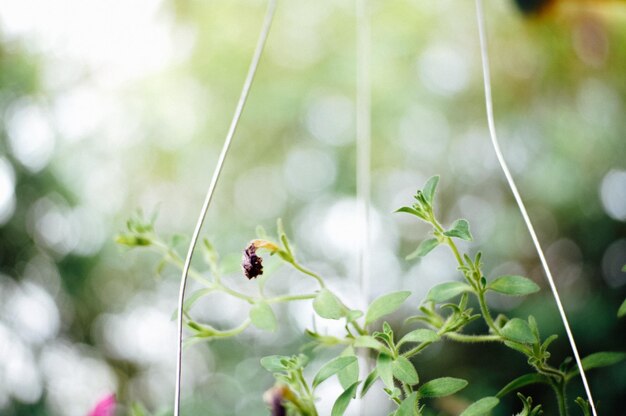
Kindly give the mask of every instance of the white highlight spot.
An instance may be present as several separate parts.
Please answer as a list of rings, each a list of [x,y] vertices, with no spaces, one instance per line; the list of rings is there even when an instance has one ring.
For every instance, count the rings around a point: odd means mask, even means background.
[[[49,162],[54,151],[55,141],[48,117],[43,108],[36,104],[31,102],[23,102],[12,108],[9,115],[7,123],[7,127],[9,142],[9,146],[12,153],[19,161],[23,165],[32,172],[36,173],[45,167]]]
[[[11,164],[4,158],[0,157],[0,225],[2,225],[9,221],[15,210],[16,203],[15,192],[15,174]]]
[[[469,73],[466,61],[459,52],[445,45],[435,45],[428,48],[419,59],[418,64],[419,75],[422,81],[428,89],[438,94],[446,96],[450,96],[460,92],[468,86],[469,78]]]
[[[605,176],[602,181],[600,188],[600,195],[602,203],[606,213],[612,218],[621,221],[626,221],[626,171],[620,170],[610,170]]]
[[[333,95],[315,99],[311,104],[308,110],[305,121],[307,128],[315,138],[325,143],[338,146],[344,145],[350,143],[353,139],[352,129],[353,127],[354,109],[351,100],[343,96]]]

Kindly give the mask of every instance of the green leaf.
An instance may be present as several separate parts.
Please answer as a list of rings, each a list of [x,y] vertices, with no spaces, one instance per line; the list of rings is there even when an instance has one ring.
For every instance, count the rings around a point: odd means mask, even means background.
[[[419,388],[418,393],[420,397],[442,397],[451,395],[465,388],[468,384],[467,380],[449,377],[444,377],[432,380],[424,384]]]
[[[596,368],[605,367],[617,364],[618,363],[626,358],[626,353],[622,352],[598,352],[590,355],[582,359],[582,363],[583,367],[586,371]],[[567,379],[570,379],[579,373],[579,369],[576,367],[569,372],[566,376]]]
[[[374,369],[366,378],[364,382],[362,387],[360,396],[361,398],[365,396],[365,395],[374,383],[378,377],[378,373],[376,368],[374,368]]]
[[[464,219],[458,219],[453,223],[451,228],[443,233],[446,236],[451,237],[455,237],[464,240],[468,241],[472,241],[472,236],[470,232],[469,225],[468,221]]]
[[[379,297],[372,302],[368,308],[365,319],[365,326],[384,316],[392,313],[399,309],[406,299],[410,296],[411,292],[409,291],[400,291],[384,295]]]
[[[407,206],[399,208],[394,212],[399,213],[408,213],[416,216],[420,218],[424,218],[423,217],[422,213],[411,207],[405,207]]]
[[[347,315],[348,310],[338,298],[331,292],[327,289],[321,289],[317,295],[313,302],[313,307],[316,313],[323,318],[337,320]]]
[[[495,291],[506,295],[515,296],[522,296],[538,292],[541,288],[535,283],[526,277],[514,275],[504,275],[506,276],[501,276],[496,279],[487,286],[487,289]]]
[[[132,247],[139,246],[148,246],[152,244],[152,240],[146,237],[140,235],[126,234],[120,234],[115,238],[116,243]]]
[[[322,382],[340,371],[346,367],[352,364],[357,361],[356,357],[353,355],[351,356],[339,356],[328,362],[321,368],[315,376],[312,384],[314,388]]]
[[[516,378],[510,382],[497,393],[496,397],[500,398],[511,392],[518,390],[523,387],[531,384],[542,383],[549,383],[544,375],[536,373],[529,373]]]
[[[346,314],[347,323],[348,322],[353,322],[365,314],[362,311],[358,310],[349,310]]]
[[[346,410],[352,398],[355,397],[358,386],[360,382],[357,381],[344,391],[337,399],[334,404],[331,412],[331,416],[342,416]]]
[[[392,372],[393,376],[402,382],[412,385],[419,383],[419,378],[417,373],[414,367],[410,361],[406,357],[402,356],[398,356],[392,363]]]
[[[435,342],[440,339],[439,335],[435,331],[428,329],[417,329],[408,333],[399,341],[398,346],[404,343],[409,342],[417,343],[428,342]]]
[[[373,349],[379,351],[385,349],[385,346],[378,340],[371,336],[360,336],[355,339],[353,346],[357,348],[368,348]]]
[[[626,316],[626,298],[621,305],[618,311],[617,316],[620,318]]]
[[[477,401],[472,404],[462,412],[460,416],[485,416],[492,409],[496,407],[499,403],[499,399],[495,397],[486,397]]]
[[[416,250],[407,256],[406,255],[406,260],[411,260],[418,257],[422,257],[426,255],[436,247],[440,242],[435,238],[431,238],[421,242],[418,246]]]
[[[358,380],[359,372],[359,364],[357,359],[353,363],[348,365],[338,372],[338,378],[343,388],[346,389]],[[355,357],[354,349],[350,346],[342,352],[341,356],[350,357],[350,356]]]
[[[471,292],[472,288],[468,284],[461,282],[447,282],[445,283],[439,284],[431,288],[427,295],[427,299],[436,303],[440,303],[448,300],[455,297],[460,294],[464,292]]]
[[[579,407],[583,413],[584,416],[591,416],[592,413],[591,408],[589,402],[581,397],[577,397],[575,401],[575,402]]]
[[[284,363],[286,359],[289,359],[289,357],[277,355],[271,355],[273,356],[268,356],[261,358],[260,362],[263,367],[270,372],[276,372],[285,371],[287,368]]]
[[[433,200],[435,195],[437,186],[440,179],[439,175],[435,175],[428,179],[424,186],[422,191],[424,196],[424,197],[428,203],[432,205]]]
[[[394,416],[420,416],[417,412],[416,406],[417,402],[417,393],[413,392],[404,400],[402,402],[394,414]]]
[[[502,329],[501,333],[505,338],[522,343],[532,343],[537,341],[530,327],[527,322],[521,319],[517,318],[513,318],[506,323]]]
[[[393,376],[392,365],[393,361],[392,357],[384,353],[380,353],[377,359],[376,368],[378,374],[383,382],[387,388],[392,389],[394,388]]]
[[[267,303],[263,302],[259,302],[252,306],[249,313],[250,319],[253,325],[260,329],[268,331],[274,331],[277,326],[277,322],[276,317],[271,307]]]

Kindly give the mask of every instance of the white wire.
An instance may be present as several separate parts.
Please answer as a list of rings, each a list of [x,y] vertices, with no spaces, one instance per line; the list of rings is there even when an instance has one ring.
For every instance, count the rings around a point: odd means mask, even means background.
[[[179,416],[180,411],[182,364],[183,330],[183,311],[184,297],[187,280],[193,254],[217,184],[229,149],[238,124],[256,72],[269,32],[273,19],[276,6],[276,0],[269,0],[263,24],[238,103],[220,154],[199,216],[189,246],[182,273],[178,302],[177,329],[177,353],[175,395],[174,416]]]
[[[582,379],[586,394],[594,416],[598,416],[597,415],[591,392],[575,341],[565,312],[563,307],[552,275],[539,241],[519,192],[500,149],[496,133],[493,111],[493,107],[491,91],[490,74],[488,53],[485,30],[484,15],[482,5],[482,0],[476,0],[476,11],[479,33],[485,95],[486,112],[491,139],[497,158],[516,201],[523,218],[530,234],[544,270],[569,340]]]
[[[357,52],[356,75],[356,147],[357,159],[356,166],[357,192],[358,246],[358,275],[362,306],[366,308],[369,300],[370,280],[371,273],[369,257],[370,245],[371,166],[371,95],[370,72],[370,47],[371,43],[370,30],[370,18],[368,4],[368,0],[356,0],[356,44]],[[369,372],[373,364],[367,352],[363,350],[360,355],[364,364],[365,375]],[[366,407],[365,398],[356,402],[356,413],[362,415]]]
[[[371,154],[371,92],[369,67],[370,61],[370,32],[367,0],[356,0],[357,32],[357,71],[356,110],[357,186],[357,214],[359,229],[358,272],[360,287],[363,301],[367,304],[369,294],[370,272],[369,262],[370,212],[371,200],[370,196],[371,180],[370,166]]]

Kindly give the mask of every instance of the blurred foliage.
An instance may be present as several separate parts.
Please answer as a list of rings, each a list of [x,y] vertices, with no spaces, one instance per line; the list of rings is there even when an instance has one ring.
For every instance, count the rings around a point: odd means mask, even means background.
[[[62,7],[39,5],[21,21],[10,3],[0,11],[0,157],[12,167],[14,213],[0,225],[0,380],[0,413],[10,415],[80,415],[110,389],[116,389],[121,403],[143,402],[150,411],[169,408],[173,389],[173,324],[177,271],[168,267],[157,270],[154,258],[115,248],[112,238],[136,208],[160,212],[155,226],[160,233],[189,235],[245,76],[266,3],[259,1],[147,0],[118,8],[76,4],[70,20]],[[626,14],[620,1],[582,3],[562,0],[539,15],[524,17],[513,2],[486,2],[497,128],[502,145],[545,247],[582,353],[625,349],[626,320],[615,317],[626,294],[626,215],[624,209],[626,158],[626,99]],[[450,279],[456,271],[440,266],[450,259],[436,251],[418,263],[404,261],[426,229],[390,213],[428,177],[436,173],[444,175],[439,216],[446,221],[463,216],[470,220],[478,244],[470,248],[491,254],[484,261],[488,270],[526,274],[543,287],[542,295],[514,305],[492,297],[492,309],[536,317],[544,331],[561,335],[552,347],[556,363],[570,354],[565,335],[525,229],[490,148],[484,113],[477,34],[472,2],[399,0],[387,2],[372,0],[373,230],[371,298],[385,291],[407,289],[422,295],[431,284]],[[257,224],[270,227],[281,216],[301,256],[323,273],[341,294],[355,293],[354,210],[354,152],[355,26],[353,1],[280,2],[268,44],[204,231],[219,250],[232,283],[245,284],[237,263]],[[248,336],[187,349],[184,414],[265,414],[261,396],[273,381],[259,366],[259,356],[292,353],[300,342],[311,313],[304,307],[279,310],[280,331],[270,337]],[[477,347],[447,344],[420,363],[424,380],[444,372],[473,381],[462,396],[468,403],[511,381],[500,369],[502,349],[491,345]],[[589,375],[601,414],[619,414],[626,378],[623,366]],[[237,319],[238,306],[210,300],[199,318],[217,317],[222,325]],[[45,124],[48,141],[20,152],[28,126]],[[52,144],[52,155],[44,165],[33,168],[27,157]],[[524,390],[548,415],[555,412],[538,390]],[[501,405],[502,416],[520,410],[519,398],[511,397]],[[455,414],[459,402],[436,402],[443,414]],[[524,372],[528,365],[521,359],[510,363],[512,374]],[[574,384],[570,396],[583,395],[582,386]],[[34,117],[18,123],[23,110]],[[278,282],[291,282],[281,269]],[[14,384],[16,371],[27,384]]]

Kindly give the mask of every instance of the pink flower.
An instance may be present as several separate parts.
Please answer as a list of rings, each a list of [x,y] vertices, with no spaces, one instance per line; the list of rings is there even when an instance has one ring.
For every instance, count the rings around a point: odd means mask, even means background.
[[[114,416],[115,412],[116,402],[115,395],[111,394],[106,396],[97,403],[95,407],[91,410],[88,416]]]

